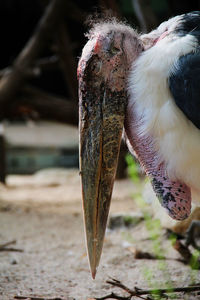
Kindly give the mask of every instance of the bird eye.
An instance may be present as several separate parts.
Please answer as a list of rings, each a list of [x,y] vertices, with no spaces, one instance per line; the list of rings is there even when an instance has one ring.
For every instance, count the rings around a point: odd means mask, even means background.
[[[112,47],[111,47],[109,52],[110,52],[111,55],[114,55],[118,53],[119,51],[120,53],[120,49],[114,46]]]

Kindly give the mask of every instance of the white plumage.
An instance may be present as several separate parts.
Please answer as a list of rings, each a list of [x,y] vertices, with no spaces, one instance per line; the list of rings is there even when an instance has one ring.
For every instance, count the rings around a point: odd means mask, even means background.
[[[197,43],[196,38],[189,34],[181,37],[170,33],[170,28],[168,28],[169,33],[153,47],[143,52],[132,67],[132,71],[129,77],[129,89],[130,97],[128,107],[129,112],[136,110],[136,114],[142,117],[143,121],[139,129],[141,135],[146,134],[153,137],[155,148],[159,150],[160,159],[166,162],[166,173],[170,179],[183,181],[195,191],[200,189],[200,130],[194,126],[177,106],[175,103],[168,86],[168,78],[173,72],[177,65],[178,59],[183,55],[196,51]],[[134,110],[132,107],[134,104]]]

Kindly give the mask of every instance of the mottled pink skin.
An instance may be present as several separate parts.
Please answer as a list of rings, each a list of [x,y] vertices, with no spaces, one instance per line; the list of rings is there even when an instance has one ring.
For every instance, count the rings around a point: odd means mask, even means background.
[[[155,150],[152,136],[138,135],[138,126],[141,121],[135,116],[134,111],[134,104],[132,107],[128,107],[127,112],[125,123],[125,129],[128,140],[129,151],[134,152],[134,154],[137,158],[144,169],[147,175],[150,177],[153,188],[162,206],[166,209],[168,214],[174,219],[179,220],[183,220],[190,215],[191,207],[191,192],[189,187],[183,183],[177,180],[177,181],[170,180],[166,173],[166,167],[164,161],[160,158],[158,153]]]
[[[129,151],[134,152],[134,154],[137,158],[144,169],[146,173],[151,179],[152,186],[162,206],[166,209],[168,214],[174,219],[179,220],[183,220],[187,218],[190,214],[191,210],[191,191],[189,187],[185,184],[177,180],[175,181],[171,180],[167,175],[166,170],[166,164],[159,155],[159,153],[155,150],[153,138],[152,136],[142,135],[139,134],[139,127],[142,122],[140,116],[136,116],[134,106],[134,102],[132,105],[128,105],[127,113],[125,121],[125,129],[128,140]],[[146,46],[144,45],[145,50],[157,43],[165,37],[168,33],[168,31],[165,31],[151,42],[151,38],[148,42]]]

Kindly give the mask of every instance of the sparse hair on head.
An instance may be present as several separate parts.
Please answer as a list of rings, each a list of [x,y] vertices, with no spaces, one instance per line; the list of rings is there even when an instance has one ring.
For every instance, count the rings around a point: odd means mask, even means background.
[[[106,11],[102,14],[98,14],[98,13],[88,16],[88,17],[85,23],[89,29],[89,30],[86,34],[89,40],[90,39],[94,37],[100,33],[104,33],[105,34],[111,31],[116,31],[136,36],[138,35],[137,31],[134,29],[129,25],[128,25],[126,20],[120,21],[117,17],[113,15],[111,11]]]

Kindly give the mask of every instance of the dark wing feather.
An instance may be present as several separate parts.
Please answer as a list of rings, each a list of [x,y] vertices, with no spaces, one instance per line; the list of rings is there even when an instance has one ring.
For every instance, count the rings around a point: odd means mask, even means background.
[[[200,52],[195,53],[191,53],[184,56],[180,57],[175,71],[169,78],[169,87],[174,99],[176,104],[193,124],[200,130]]]

